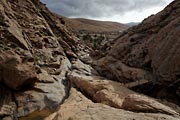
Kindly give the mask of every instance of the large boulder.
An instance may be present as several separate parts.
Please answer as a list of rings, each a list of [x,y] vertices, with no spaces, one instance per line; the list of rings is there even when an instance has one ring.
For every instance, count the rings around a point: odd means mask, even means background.
[[[76,73],[77,72],[71,72],[73,73],[69,74],[69,78],[71,81],[72,85],[73,85],[88,97],[92,99],[95,102],[105,104],[110,106],[113,107],[122,109],[135,112],[156,113],[162,113],[177,116],[180,114],[171,108],[163,104],[152,98],[145,96],[141,94],[136,93],[123,86],[123,84],[104,79],[104,78],[97,76],[88,76]]]
[[[31,63],[24,62],[21,58],[21,56],[12,51],[5,51],[0,54],[0,66],[1,72],[0,70],[1,77],[0,81],[2,82],[9,87],[13,89],[17,90],[23,87],[32,87],[38,79],[37,76],[35,66]]]
[[[137,113],[126,111],[121,109],[117,109],[110,107],[109,106],[97,103],[93,103],[92,101],[88,99],[79,92],[72,88],[70,92],[70,95],[63,105],[61,105],[59,110],[46,118],[45,120],[93,120],[91,119],[98,120],[140,120],[165,120],[163,119],[170,120],[177,120],[180,118],[177,118],[162,114],[158,113],[159,114],[151,113]]]

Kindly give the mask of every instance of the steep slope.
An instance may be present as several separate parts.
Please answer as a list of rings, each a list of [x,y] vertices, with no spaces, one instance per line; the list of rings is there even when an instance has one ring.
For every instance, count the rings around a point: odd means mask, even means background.
[[[1,0],[0,3],[0,71],[0,91],[1,95],[0,100],[0,117],[4,117],[9,116],[13,119],[17,119],[17,117],[22,117],[34,112],[40,111],[37,116],[46,116],[54,111],[57,106],[64,101],[64,99],[68,96],[69,84],[66,78],[67,73],[71,67],[71,60],[77,59],[77,54],[82,57],[83,49],[79,43],[77,38],[73,34],[69,32],[63,24],[62,25],[59,17],[53,14],[38,0],[19,0],[15,1],[9,0]]]
[[[102,77],[98,74],[96,70],[89,65],[85,63],[92,59],[89,56],[89,51],[72,32],[69,31],[62,20],[58,15],[52,13],[38,0],[1,0],[0,3],[0,120],[41,120],[45,119],[50,120],[64,120],[79,119],[84,120],[99,119],[97,120],[112,119],[114,120],[121,119],[127,120],[132,119],[137,120],[141,119],[154,120],[158,119],[177,120],[180,118],[179,110],[176,105],[168,107],[157,100],[132,91],[125,87],[120,83],[115,82]]]
[[[162,98],[166,98],[170,97],[175,103],[175,101],[179,103],[180,93],[179,95],[180,85],[180,42],[180,0],[176,0],[173,2],[162,11],[157,14],[158,15],[153,15],[146,19],[141,23],[137,26],[131,28],[122,34],[115,42],[110,51],[106,57],[99,61],[100,66],[99,69],[101,73],[112,79],[127,82],[141,80],[143,79],[148,80],[154,84],[160,84],[160,90],[155,91],[157,96],[159,93]],[[163,88],[168,91],[163,91],[160,92]],[[148,89],[147,87],[143,89]]]

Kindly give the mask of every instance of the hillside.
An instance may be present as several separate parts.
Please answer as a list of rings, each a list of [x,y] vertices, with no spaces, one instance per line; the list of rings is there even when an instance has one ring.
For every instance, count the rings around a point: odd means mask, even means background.
[[[130,27],[127,25],[115,22],[103,21],[92,20],[88,19],[78,18],[68,18],[60,16],[64,19],[65,22],[66,20],[65,24],[71,28],[72,28],[72,30],[80,39],[83,42],[91,48],[92,48],[95,50],[99,50],[104,45],[108,42],[113,40],[118,37],[120,33],[128,29]]]
[[[117,32],[126,30],[128,27],[127,25],[115,22],[103,21],[99,21],[87,19],[79,18],[70,18],[72,19],[68,19],[66,20],[68,25],[73,28],[73,30],[77,31],[81,31],[96,32]]]
[[[179,106],[171,102],[165,102],[161,99],[155,99],[129,89],[133,86],[138,86],[138,84],[134,83],[134,79],[138,80],[145,76],[148,78],[154,78],[160,75],[162,69],[159,69],[160,73],[155,71],[153,77],[151,69],[149,71],[149,64],[146,64],[146,69],[141,68],[145,59],[139,59],[142,64],[133,69],[130,67],[138,65],[131,61],[130,64],[120,62],[133,52],[129,51],[125,54],[126,48],[121,52],[121,45],[117,42],[104,60],[95,65],[92,58],[90,56],[91,50],[79,40],[76,36],[66,25],[60,16],[50,12],[46,6],[38,0],[1,0],[0,3],[0,120],[165,120],[180,120],[180,110]],[[167,52],[163,56],[168,56],[168,63],[164,65],[160,57],[160,63],[154,64],[154,59],[157,60],[155,55],[152,59],[152,65],[157,65],[153,69],[157,68],[162,63],[163,66],[167,65],[170,69],[162,68],[170,73],[174,68],[170,66],[176,61],[178,65],[179,46],[172,47],[179,39],[177,30],[179,30],[179,18],[177,13],[179,13],[179,1],[176,0],[162,13],[167,12],[170,17],[172,22],[168,21],[164,21],[164,26],[171,26],[172,33],[168,31],[170,36],[162,36],[161,41],[175,39],[175,43],[170,44],[169,48],[171,55]],[[125,42],[130,39],[129,36],[144,31],[148,35],[151,30],[152,25],[157,25],[165,19],[160,19],[153,17],[155,21],[160,21],[156,24],[152,24],[151,19],[145,21],[151,24],[142,23],[139,27],[130,29],[124,37],[117,39],[123,44],[122,38],[126,37]],[[149,56],[158,54],[158,52],[152,50]],[[156,35],[158,35],[160,28],[155,30]],[[130,46],[136,45],[134,39],[132,39],[133,44]],[[167,46],[160,44],[160,49]],[[169,82],[177,82],[175,78]],[[142,26],[149,29],[140,29]],[[134,34],[130,30],[135,30]],[[143,82],[148,80],[141,79]],[[160,41],[157,38],[155,42]],[[134,47],[130,47],[129,49],[134,49]],[[114,71],[119,74],[113,74]],[[180,92],[177,89],[177,94]],[[119,72],[118,70],[125,70]],[[175,77],[166,75],[169,77]],[[137,60],[132,59],[136,62]],[[106,66],[101,66],[103,64]],[[179,71],[178,66],[177,71]]]
[[[129,27],[135,26],[139,24],[139,22],[129,22],[131,23],[126,23],[126,25],[131,26]]]

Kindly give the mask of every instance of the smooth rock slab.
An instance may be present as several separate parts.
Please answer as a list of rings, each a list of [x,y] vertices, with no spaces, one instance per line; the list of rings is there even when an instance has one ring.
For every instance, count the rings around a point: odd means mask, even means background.
[[[162,113],[177,116],[179,116],[179,113],[178,113],[171,108],[159,102],[154,99],[141,94],[139,94],[130,90],[122,85],[123,84],[115,82],[108,80],[102,79],[101,77],[95,76],[91,76],[81,75],[75,72],[72,72],[69,76],[69,78],[74,86],[76,87],[83,93],[88,97],[92,99],[94,102],[101,103],[108,105],[112,107],[118,108],[126,110],[135,112],[154,113]]]
[[[66,100],[64,104],[60,106],[59,110],[48,117],[44,120],[179,120],[179,118],[177,118],[162,114],[158,113],[157,114],[151,113],[135,113],[127,111],[121,109],[117,109],[110,107],[109,106],[97,103],[93,103],[92,101],[88,99],[79,92],[78,92],[73,88],[72,87],[69,98]]]

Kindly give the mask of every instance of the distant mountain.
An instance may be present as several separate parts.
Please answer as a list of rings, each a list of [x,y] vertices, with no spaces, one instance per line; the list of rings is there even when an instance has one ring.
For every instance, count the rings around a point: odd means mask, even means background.
[[[138,25],[140,22],[129,22],[131,23],[126,23],[126,25],[128,25],[130,27]]]
[[[87,19],[81,18],[66,18],[66,21],[68,25],[72,28],[74,29],[72,30],[81,31],[97,32],[106,32],[119,31],[123,31],[129,28],[129,26],[128,25],[116,22],[104,21],[100,21]]]
[[[81,18],[68,18],[61,16],[60,15],[65,22],[66,26],[69,26],[72,30],[85,44],[94,49],[100,49],[106,42],[111,41],[118,37],[122,31],[124,31],[128,29],[129,27],[128,25],[116,22],[104,21],[100,21],[87,19]]]

